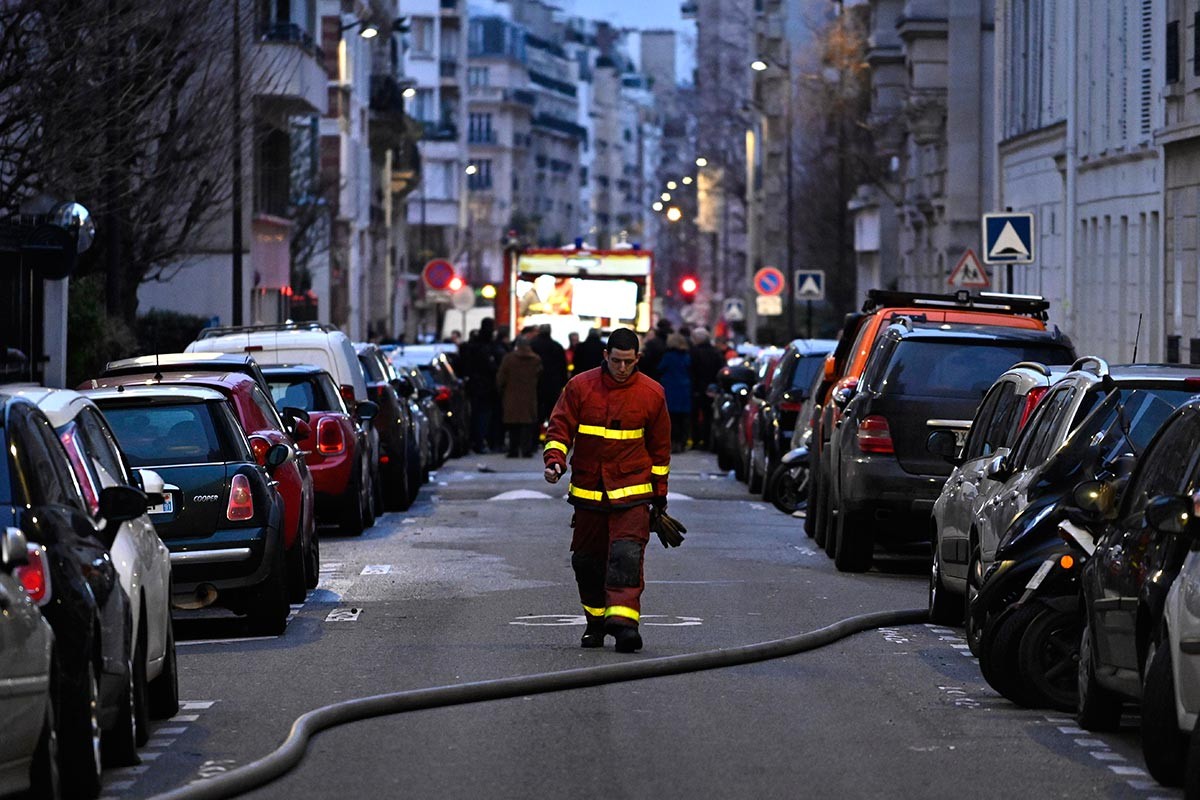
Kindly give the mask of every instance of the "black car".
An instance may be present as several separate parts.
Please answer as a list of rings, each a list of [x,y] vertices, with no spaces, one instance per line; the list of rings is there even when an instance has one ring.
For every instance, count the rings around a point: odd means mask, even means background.
[[[381,508],[404,511],[411,505],[422,482],[419,476],[419,456],[416,445],[413,421],[407,398],[402,396],[400,389],[407,388],[407,381],[399,378],[386,357],[377,345],[369,343],[355,343],[356,352],[364,374],[369,396],[380,408],[372,422],[379,435],[380,447],[380,481],[377,485]]]
[[[1140,701],[1156,651],[1166,649],[1162,623],[1166,595],[1193,543],[1194,497],[1200,487],[1200,400],[1194,399],[1179,407],[1154,436],[1130,478],[1118,506],[1114,507],[1112,488],[1105,483],[1084,484],[1076,490],[1076,502],[1107,519],[1092,527],[1097,546],[1083,573],[1084,626],[1080,641],[1077,711],[1080,725],[1089,730],[1114,729],[1119,723],[1124,701]],[[1192,388],[1200,390],[1200,381]]]
[[[264,467],[259,465],[229,400],[217,389],[177,385],[126,386],[90,391],[87,395],[101,408],[131,465],[153,469],[164,479],[164,501],[149,509],[152,521],[171,554],[174,602],[177,608],[200,608],[215,604],[247,616],[252,630],[260,634],[279,634],[285,627],[289,608],[282,529],[283,501],[271,478],[271,471],[287,459],[288,446],[276,443],[267,450]]]
[[[138,517],[146,511],[146,496],[138,490],[124,485],[104,488],[99,495],[99,515],[109,523],[103,527],[90,515],[62,444],[44,414],[28,401],[0,393],[4,457],[0,459],[0,527],[19,528],[33,547],[23,582],[55,633],[56,709],[60,771],[70,796],[93,797],[99,792],[102,760],[115,764],[137,764],[132,662],[131,610],[108,549],[118,523]]]
[[[765,478],[763,486],[764,500],[773,500],[770,494],[771,479],[777,469],[784,454],[788,452],[793,433],[816,376],[823,371],[825,359],[834,349],[837,343],[832,340],[797,339],[790,343],[779,360],[759,413],[755,418],[753,435],[755,446],[762,448],[763,474]]]
[[[417,367],[434,393],[433,400],[443,413],[444,426],[451,434],[452,445],[451,456],[461,456],[470,450],[470,403],[466,393],[464,381],[458,377],[445,352],[432,350],[427,346],[416,345],[407,347],[401,346],[387,351],[387,356],[396,368]]]
[[[707,388],[712,404],[712,427],[710,439],[717,458],[718,469],[733,470],[740,459],[738,426],[751,389],[756,379],[752,358],[742,357],[718,370],[715,384]]]
[[[450,458],[454,447],[454,436],[449,426],[445,411],[435,400],[436,389],[421,370],[414,366],[397,365],[393,361],[393,368],[399,377],[407,380],[411,388],[409,398],[410,406],[414,406],[414,416],[419,420],[422,415],[426,424],[426,432],[423,438],[428,449],[424,478],[427,482],[429,471],[438,468]]]
[[[903,317],[880,334],[856,389],[840,388],[830,398],[843,410],[823,458],[827,463],[833,528],[827,532],[826,546],[840,571],[863,571],[871,566],[875,543],[899,550],[909,545],[929,553],[931,511],[951,470],[949,463],[927,451],[930,426],[959,425],[966,430],[984,394],[999,376],[1018,361],[1032,361],[1049,364],[1071,363],[1075,358],[1068,339],[1060,333],[994,326],[918,326]]]

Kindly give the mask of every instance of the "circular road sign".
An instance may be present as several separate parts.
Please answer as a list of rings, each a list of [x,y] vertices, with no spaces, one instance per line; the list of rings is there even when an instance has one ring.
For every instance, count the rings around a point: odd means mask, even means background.
[[[753,279],[754,288],[758,294],[768,296],[781,294],[785,284],[785,277],[779,269],[767,265],[756,272]]]
[[[435,259],[430,261],[425,265],[422,275],[423,279],[428,287],[435,290],[446,290],[456,274],[454,266],[448,261],[444,259]]]
[[[475,303],[475,292],[472,287],[464,285],[452,294],[451,300],[453,305],[457,310],[465,312],[474,307]]]

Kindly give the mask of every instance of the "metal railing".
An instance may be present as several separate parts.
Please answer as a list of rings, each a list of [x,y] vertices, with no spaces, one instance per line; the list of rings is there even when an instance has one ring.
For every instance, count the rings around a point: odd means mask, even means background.
[[[312,35],[298,24],[290,22],[273,22],[260,26],[259,35],[260,41],[278,43],[290,43],[298,45],[307,52],[319,58],[323,58],[323,52]]]

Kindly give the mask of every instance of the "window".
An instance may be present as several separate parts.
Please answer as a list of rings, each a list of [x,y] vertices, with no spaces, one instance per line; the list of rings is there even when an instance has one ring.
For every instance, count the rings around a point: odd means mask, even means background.
[[[100,415],[90,407],[82,411],[76,419],[88,453],[90,454],[103,485],[109,485],[113,483],[131,483],[132,478],[115,439]]]
[[[468,87],[486,87],[490,85],[490,69],[487,67],[469,67],[467,74]]]
[[[494,131],[492,127],[493,117],[492,113],[471,113],[469,116],[468,139],[470,143],[495,143],[496,139]]]
[[[414,17],[411,22],[410,37],[414,55],[432,56],[434,43],[434,23],[431,17]]]
[[[223,461],[221,444],[208,407],[202,403],[173,405],[159,405],[143,407],[107,407],[105,414],[132,465],[150,467],[167,465],[207,463]]]
[[[1164,62],[1165,70],[1165,83],[1170,84],[1178,82],[1180,78],[1180,37],[1178,21],[1172,21],[1167,24],[1166,31],[1165,54]]]
[[[284,428],[280,415],[274,404],[257,384],[251,385],[251,398],[254,404],[261,414],[268,427],[277,430],[283,430]]]
[[[488,189],[492,188],[492,162],[489,158],[475,161],[476,173],[468,176],[468,187],[471,189]]]
[[[413,100],[411,107],[414,118],[424,122],[436,122],[436,116],[433,90],[428,88],[419,88]]]
[[[1156,496],[1179,493],[1183,483],[1189,476],[1189,470],[1200,439],[1200,416],[1189,414],[1175,423],[1168,434],[1159,438],[1154,449],[1146,453],[1140,468],[1128,487],[1126,517],[1135,514],[1140,515],[1149,499]]]
[[[33,504],[63,505],[83,509],[80,491],[71,472],[65,453],[56,435],[45,418],[29,409],[14,407],[10,412],[10,421],[17,421],[17,425],[10,426],[17,449],[16,455],[22,479],[29,482],[22,484],[26,495]]]
[[[988,434],[994,423],[996,408],[1002,394],[1013,391],[1011,383],[1007,382],[992,389],[982,402],[970,428],[962,455],[965,460],[972,460],[989,455],[994,451],[988,442]]]
[[[89,458],[77,426],[73,420],[58,429],[59,439],[66,452],[77,482],[81,489],[88,510],[93,516],[99,512],[99,504],[100,482],[89,463]]]

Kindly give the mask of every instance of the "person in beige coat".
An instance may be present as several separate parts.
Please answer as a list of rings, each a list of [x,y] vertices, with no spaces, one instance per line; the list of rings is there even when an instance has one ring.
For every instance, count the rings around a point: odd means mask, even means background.
[[[507,458],[532,457],[534,450],[534,433],[538,418],[538,379],[543,368],[541,358],[532,350],[527,337],[521,336],[516,339],[514,349],[503,358],[497,373],[497,383],[501,396],[503,419],[509,438]]]

